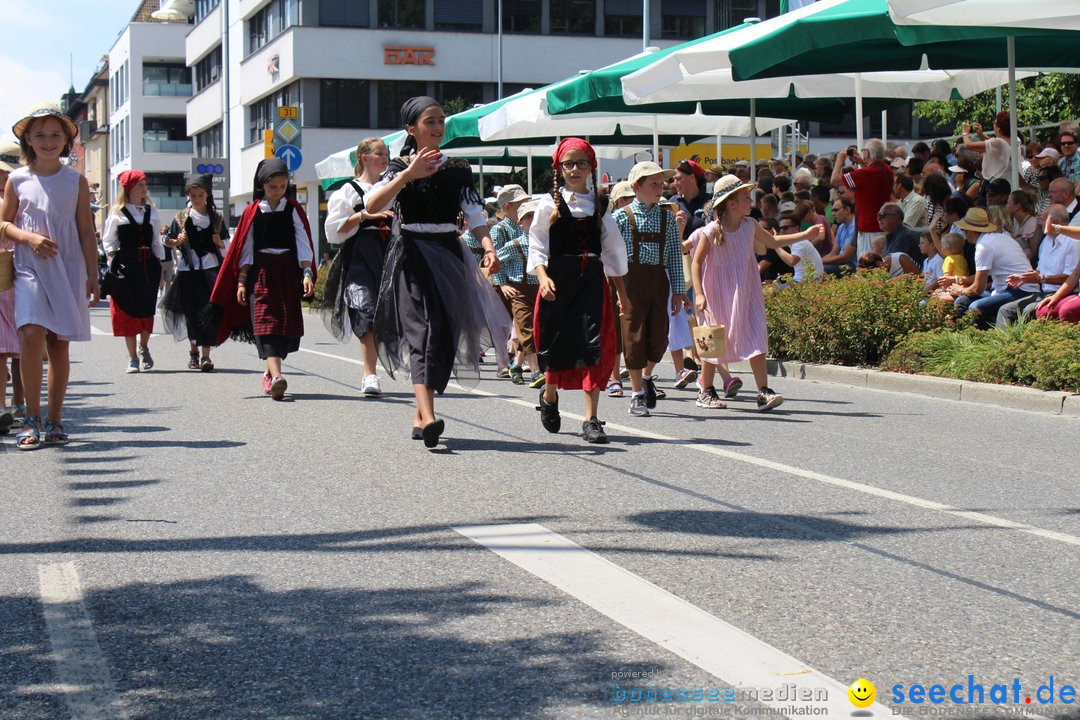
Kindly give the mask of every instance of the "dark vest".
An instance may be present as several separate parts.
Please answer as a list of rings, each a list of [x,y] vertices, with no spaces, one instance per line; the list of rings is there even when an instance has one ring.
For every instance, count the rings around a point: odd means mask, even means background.
[[[267,212],[256,211],[253,223],[253,246],[255,252],[270,249],[296,250],[295,230],[293,219],[293,206],[287,202],[284,210]]]
[[[399,192],[396,200],[402,224],[455,224],[463,201],[480,203],[481,199],[473,186],[472,172],[466,161],[450,160],[432,176],[407,183]],[[384,177],[392,178],[405,169],[408,161],[403,158],[396,158],[390,165]]]
[[[602,236],[601,219],[607,208],[607,198],[603,197],[599,198],[600,208],[600,217],[573,217],[560,191],[558,199],[558,218],[550,225],[549,246],[549,256],[580,256],[585,254],[600,255],[602,250]]]
[[[144,206],[144,216],[142,224],[138,224],[125,206],[121,211],[129,223],[117,226],[117,234],[120,247],[118,252],[127,254],[135,251],[141,247],[151,248],[153,235],[158,230],[151,226],[151,215],[149,206]]]

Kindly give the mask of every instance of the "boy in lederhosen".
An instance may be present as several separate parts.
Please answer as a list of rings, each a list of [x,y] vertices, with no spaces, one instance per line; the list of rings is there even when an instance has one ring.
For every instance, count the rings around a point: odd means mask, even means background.
[[[625,240],[629,263],[625,283],[632,312],[621,316],[624,363],[629,371],[633,390],[629,408],[630,415],[649,416],[649,409],[655,408],[657,395],[653,374],[654,368],[666,352],[668,344],[669,316],[686,301],[679,229],[671,215],[660,204],[664,183],[674,175],[674,171],[661,169],[655,162],[640,162],[632,168],[629,177],[636,200],[612,214]]]
[[[529,248],[527,231],[522,226],[522,211],[530,197],[520,185],[507,185],[499,192],[497,202],[505,217],[492,227],[490,233],[501,268],[500,272],[492,276],[492,281],[503,297],[509,301],[509,310],[513,319],[519,350],[533,372],[528,387],[535,389],[544,384],[544,373],[539,371],[533,334],[533,310],[540,282],[536,276],[525,271]],[[524,384],[520,362],[510,366],[511,380],[516,384]]]

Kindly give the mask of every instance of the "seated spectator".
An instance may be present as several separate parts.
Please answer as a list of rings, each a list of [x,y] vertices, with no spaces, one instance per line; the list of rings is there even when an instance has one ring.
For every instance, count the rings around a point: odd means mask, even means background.
[[[916,230],[924,233],[929,231],[932,217],[938,216],[938,222],[943,222],[943,206],[947,198],[951,197],[952,191],[947,181],[942,175],[933,175],[924,179],[923,190],[926,201],[926,213],[920,226]],[[936,229],[940,232],[945,232],[945,226],[941,225]]]
[[[776,195],[769,193],[762,196],[760,200],[759,205],[763,218],[770,218],[776,220],[780,217],[779,206],[779,201]]]
[[[920,239],[919,247],[925,258],[922,265],[921,271],[925,281],[925,287],[928,292],[937,287],[937,283],[943,272],[942,268],[944,259],[937,251],[934,243],[929,235],[923,235]]]
[[[886,241],[885,254],[890,254],[898,252],[906,254],[916,262],[916,268],[924,257],[919,250],[919,235],[903,224],[903,212],[897,203],[887,203],[881,207],[877,217],[881,230],[885,233]]]
[[[930,148],[928,144],[922,141],[918,142],[912,147],[911,154],[912,159],[916,158],[922,161],[924,164],[929,161],[931,152]]]
[[[972,282],[966,285],[954,284],[949,289],[955,298],[955,305],[959,312],[971,311],[974,315],[978,326],[985,329],[992,325],[1001,306],[1038,292],[1038,284],[1023,282],[1014,287],[1008,284],[1009,275],[1022,275],[1032,268],[1030,263],[1014,239],[991,223],[984,208],[971,208],[957,225],[965,232],[968,244],[975,246],[975,272]]]
[[[733,174],[737,176],[742,182],[750,182],[750,169],[749,162],[741,160],[737,161],[733,169]],[[772,174],[770,174],[763,176],[772,181]],[[771,193],[771,188],[766,191]],[[759,175],[759,179],[761,179],[761,175]]]
[[[920,159],[913,157],[908,159],[908,162],[906,172],[913,180],[916,186],[917,192],[925,177],[924,170],[925,163]]]
[[[1069,225],[1072,226],[1080,225],[1080,203],[1077,199],[1074,183],[1064,176],[1051,181],[1049,188],[1048,195],[1053,203],[1064,205],[1070,217]]]
[[[1024,251],[1029,260],[1034,261],[1038,255],[1039,239],[1037,235],[1038,228],[1034,208],[1035,201],[1032,193],[1025,190],[1016,190],[1009,195],[1006,208],[1013,221],[1012,234]],[[1067,216],[1063,222],[1058,224],[1068,224]],[[1065,209],[1061,207],[1062,215]]]
[[[1078,265],[1058,290],[1052,295],[1043,299],[1037,304],[1036,317],[1041,318],[1048,318],[1063,322],[1080,323],[1080,279],[1080,265]],[[1074,227],[1062,227],[1062,231],[1075,232],[1075,237],[1080,237],[1080,226]]]
[[[1058,162],[1064,176],[1074,184],[1080,181],[1080,153],[1077,153],[1077,135],[1072,131],[1067,130],[1059,133],[1058,144],[1060,148],[1062,156]]]
[[[889,281],[904,274],[918,274],[918,267],[911,257],[904,253],[900,252],[893,253],[882,256],[874,252],[870,252],[859,258],[858,265],[859,270],[883,269],[887,271]]]
[[[1038,168],[1036,176],[1037,183],[1036,188],[1036,199],[1035,210],[1036,214],[1042,214],[1052,202],[1049,193],[1049,187],[1053,180],[1063,177],[1062,171],[1056,164],[1053,164]]]
[[[817,158],[814,163],[814,170],[816,178],[823,183],[828,183],[830,177],[832,172],[832,165],[827,157],[822,156]]]
[[[981,181],[976,175],[975,163],[966,157],[959,158],[957,164],[949,167],[956,193],[968,200],[971,205],[975,204],[978,199],[981,185]]]
[[[986,183],[986,193],[985,200],[989,218],[992,224],[996,225],[1003,231],[1013,236],[1015,228],[1014,219],[1006,207],[1011,193],[1011,186],[1008,180],[997,178]]]
[[[855,270],[857,262],[856,255],[856,238],[854,204],[849,197],[839,197],[832,205],[833,214],[837,222],[835,233],[835,237],[831,251],[822,257],[825,272],[834,275],[841,275]]]
[[[781,247],[776,249],[777,254],[783,262],[794,269],[794,282],[800,282],[815,280],[819,280],[824,277],[825,272],[821,257],[811,240],[801,240],[791,245],[790,249]],[[792,215],[784,215],[781,220],[798,222],[797,218]],[[781,235],[785,231],[781,230]]]
[[[778,192],[782,194],[789,192],[791,189],[791,179],[786,175],[778,175],[773,177],[773,184],[774,192]]]
[[[764,255],[756,255],[760,277],[763,283],[773,283],[783,276],[793,274],[793,270],[779,256],[774,249],[769,248]],[[764,218],[758,221],[762,228],[774,236],[781,233],[786,234],[798,232],[799,228],[798,222],[792,217],[778,221],[768,218]]]
[[[801,200],[796,205],[793,212],[803,231],[815,224],[821,225],[823,229],[822,238],[815,245],[819,255],[823,252],[830,252],[833,242],[833,230],[824,215],[818,214],[813,203],[809,200]]]
[[[897,174],[894,181],[893,194],[902,211],[903,225],[910,229],[918,231],[925,223],[927,203],[926,199],[914,191],[914,182],[911,177],[905,174]]]
[[[792,186],[797,191],[804,190],[809,191],[815,180],[813,173],[809,168],[801,167],[796,170],[792,179]]]
[[[824,215],[828,223],[832,224],[836,220],[832,217],[831,196],[830,188],[826,185],[821,183],[817,183],[810,188],[810,199],[814,206],[815,211],[820,215]]]
[[[943,139],[938,139],[933,142],[933,151],[945,158],[944,166],[948,166],[955,163],[957,157],[947,141]],[[956,144],[960,145],[960,140],[958,140]]]
[[[970,283],[972,279],[967,260],[964,255],[965,237],[959,233],[951,232],[937,239],[936,233],[931,233],[935,240],[935,247],[939,247],[943,259],[941,276],[938,278],[937,285],[940,291],[937,295],[938,299],[950,303],[954,302],[954,295],[947,289],[955,285],[965,286]]]
[[[1045,235],[1038,248],[1038,259],[1037,268],[1022,274],[1010,276],[1008,280],[1010,287],[1019,285],[1024,282],[1033,282],[1039,285],[1039,293],[1008,303],[999,309],[996,321],[997,327],[1003,327],[1017,320],[1020,314],[1029,319],[1035,314],[1038,300],[1059,290],[1080,262],[1080,242],[1062,233],[1060,228],[1067,227],[1068,216],[1063,205],[1051,205],[1048,209],[1044,227]]]

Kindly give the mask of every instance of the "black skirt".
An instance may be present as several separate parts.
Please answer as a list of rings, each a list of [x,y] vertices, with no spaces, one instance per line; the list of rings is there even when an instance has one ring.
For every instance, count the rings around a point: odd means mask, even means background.
[[[379,230],[363,230],[345,242],[327,271],[327,279],[323,293],[322,316],[327,329],[341,342],[345,342],[351,334],[359,339],[368,333],[374,331],[375,311],[383,268],[384,254]]]
[[[218,267],[204,269],[192,269],[178,272],[162,301],[163,318],[166,331],[172,334],[176,341],[182,340],[186,334],[188,340],[200,346],[208,347],[214,344],[216,337],[216,329],[203,321],[206,316],[205,309],[210,301],[210,295],[218,274]]]

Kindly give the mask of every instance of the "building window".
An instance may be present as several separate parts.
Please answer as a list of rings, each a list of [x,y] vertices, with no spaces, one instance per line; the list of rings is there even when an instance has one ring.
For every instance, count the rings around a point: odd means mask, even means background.
[[[280,105],[299,105],[299,88],[298,83],[294,82],[281,90],[253,103],[248,109],[248,123],[249,129],[248,144],[261,142],[263,138],[262,133],[264,129],[272,129],[277,120],[277,109]]]
[[[596,21],[595,4],[594,0],[551,0],[550,12],[551,16],[551,34],[584,34],[591,35],[595,34]]]
[[[434,0],[435,30],[482,31],[482,0]]]
[[[369,3],[365,0],[319,0],[319,22],[322,26],[345,27],[357,27],[366,28],[370,27],[369,10]]]
[[[186,131],[186,117],[144,117],[143,146],[143,151],[147,153],[184,153],[191,154],[193,150],[193,144]]]
[[[740,25],[747,17],[759,17],[759,5],[758,0],[716,0],[717,31],[723,30]]]
[[[449,115],[469,109],[475,105],[483,102],[484,83],[462,82],[435,82],[433,97],[442,104],[447,115]]]
[[[128,70],[129,64],[126,60],[110,78],[110,88],[111,110],[116,111],[126,103],[129,95],[128,84]]]
[[[194,78],[195,82],[194,87],[195,92],[200,92],[205,88],[219,79],[221,75],[222,67],[222,47],[219,45],[207,55],[196,63],[194,70]]]
[[[155,173],[147,172],[147,179],[148,190],[158,210],[175,211],[182,209],[186,206],[187,199],[184,190],[184,177],[182,173]]]
[[[705,0],[662,0],[662,37],[666,38],[689,39],[698,38],[705,35]]]
[[[220,123],[200,133],[196,134],[195,139],[195,155],[201,158],[212,158],[224,156],[223,147],[223,125]]]
[[[605,15],[604,20],[604,35],[609,36],[620,36],[641,37],[643,30],[642,3],[637,0],[604,0]]]
[[[249,54],[253,53],[290,27],[300,24],[300,0],[272,0],[269,4],[263,8],[248,21],[249,29]]]
[[[128,129],[128,118],[126,117],[110,126],[110,150],[111,164],[119,163],[130,155],[130,151]]]
[[[320,84],[320,126],[330,128],[370,128],[370,102],[369,83],[365,80],[335,79],[321,79]]]
[[[401,128],[400,113],[401,106],[410,98],[427,94],[427,83],[422,81],[379,81],[378,86],[378,127],[383,128]]]
[[[161,96],[190,97],[192,93],[191,74],[191,69],[184,64],[176,63],[143,63],[143,94],[147,96]]]
[[[395,28],[426,29],[426,0],[379,0],[378,7],[378,22],[380,28]]]
[[[503,31],[507,33],[540,33],[541,0],[503,0],[502,6],[503,10]]]
[[[220,4],[220,0],[196,0],[195,5],[195,14],[194,19],[195,23],[199,23]]]

